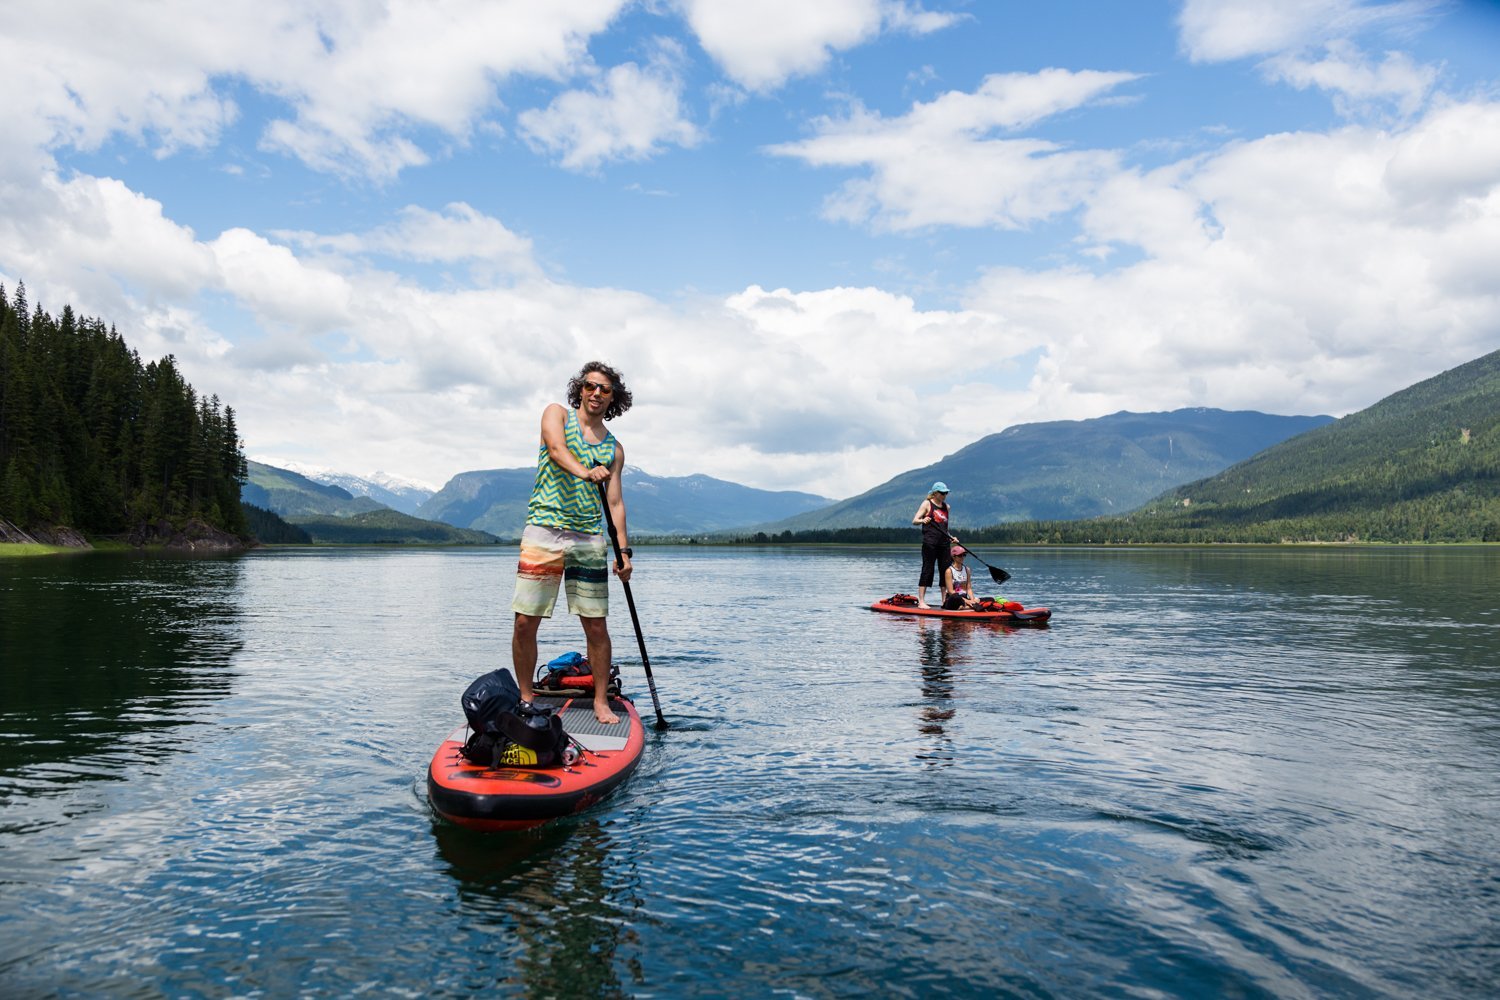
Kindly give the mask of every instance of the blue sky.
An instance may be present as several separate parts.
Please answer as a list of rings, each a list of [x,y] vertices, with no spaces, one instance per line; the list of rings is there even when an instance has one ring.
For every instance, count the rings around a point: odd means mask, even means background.
[[[541,410],[585,359],[603,358],[623,369],[638,402],[615,426],[630,462],[660,476],[703,473],[766,488],[849,496],[1015,423],[1192,406],[1341,415],[1500,346],[1500,5],[1441,1],[1259,0],[1016,3],[969,0],[595,0],[471,3],[167,2],[137,5],[11,1],[0,46],[6,142],[0,149],[0,279],[55,314],[64,304],[114,323],[145,358],[174,353],[193,385],[234,405],[252,458],[364,474],[381,471],[438,486],[459,471],[532,464]]]

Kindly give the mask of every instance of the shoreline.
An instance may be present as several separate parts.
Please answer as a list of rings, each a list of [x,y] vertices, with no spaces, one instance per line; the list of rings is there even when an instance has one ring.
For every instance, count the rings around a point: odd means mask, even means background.
[[[254,538],[234,535],[193,517],[179,526],[167,520],[139,524],[127,534],[113,534],[91,538],[75,528],[59,525],[22,528],[0,518],[0,558],[20,558],[90,552],[121,552],[224,553],[248,551],[259,544]]]
[[[61,545],[31,541],[0,541],[0,560],[93,553],[128,554],[220,554],[243,553],[255,549],[278,550],[324,550],[369,548],[419,550],[513,548],[518,542],[476,544],[454,543],[366,542],[341,543],[319,542],[300,544],[251,542],[235,546],[176,545],[157,543],[137,546],[123,539],[109,538],[82,545]],[[1445,550],[1498,548],[1500,542],[1402,542],[1380,541],[1339,542],[1311,541],[1279,542],[1087,542],[975,543],[976,548],[1003,550],[1071,550],[1248,549],[1275,550],[1317,549],[1333,550],[1418,549]],[[775,541],[761,542],[711,541],[663,538],[648,538],[635,543],[642,548],[764,549],[875,548],[901,548],[908,543],[898,542]]]
[[[0,542],[0,559],[11,558],[15,559],[55,555],[81,554],[94,551],[93,547],[64,546],[35,542]]]

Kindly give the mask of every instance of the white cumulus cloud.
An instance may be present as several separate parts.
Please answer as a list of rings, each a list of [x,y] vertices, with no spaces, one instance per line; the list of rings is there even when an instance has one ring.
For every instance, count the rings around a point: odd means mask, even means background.
[[[208,5],[181,0],[125,6],[92,0],[55,4],[37,0],[16,0],[6,6],[6,30],[0,34],[0,87],[9,97],[0,110],[11,158],[54,146],[93,149],[112,136],[124,135],[160,151],[212,145],[239,113],[232,90],[242,80],[285,109],[260,136],[264,147],[297,157],[315,169],[384,180],[431,158],[411,136],[426,128],[464,141],[478,122],[498,106],[497,83],[515,76],[563,80],[588,65],[587,41],[610,24],[626,0],[591,0],[538,4],[523,0],[391,0],[379,4],[305,3],[294,0],[226,0]]]
[[[1182,48],[1194,61],[1212,62],[1274,55],[1349,37],[1373,26],[1403,22],[1422,16],[1440,5],[1438,0],[1404,0],[1370,3],[1359,0],[1184,0],[1178,19]]]
[[[1265,68],[1268,74],[1300,89],[1315,87],[1332,93],[1336,108],[1344,115],[1352,117],[1390,107],[1400,116],[1410,116],[1419,110],[1435,84],[1438,74],[1434,67],[1417,64],[1409,55],[1399,52],[1387,53],[1381,62],[1376,64],[1345,40],[1331,43],[1321,58],[1314,60],[1298,56],[1284,55],[1268,61]]]
[[[274,243],[246,229],[234,228],[223,233],[209,245],[217,261],[221,285],[242,304],[253,311],[266,326],[299,330],[308,333],[319,333],[345,325],[350,319],[350,288],[344,277],[299,259],[290,248]]]
[[[1065,399],[1063,417],[1105,412],[1147,397],[1161,406],[1206,405],[1287,412],[1340,414],[1371,404],[1368,385],[1405,386],[1423,350],[1465,360],[1495,349],[1500,328],[1500,273],[1475,262],[1494,259],[1500,233],[1500,104],[1448,105],[1398,132],[1351,126],[1328,133],[1287,133],[1225,147],[1220,153],[1144,174],[1122,174],[1103,186],[1084,217],[1086,238],[1128,244],[1144,252],[1144,258],[1112,270],[997,268],[975,287],[967,304],[1048,345],[1047,358],[1033,387],[1039,407]]]
[[[684,117],[681,79],[674,65],[678,57],[675,46],[667,46],[665,52],[648,66],[627,63],[616,66],[599,76],[591,90],[571,90],[556,97],[547,108],[529,110],[518,115],[519,128],[534,148],[557,155],[562,166],[576,170],[590,170],[608,161],[646,159],[669,145],[692,147],[702,139],[698,128]]]
[[[940,30],[958,22],[960,15],[925,10],[917,4],[895,0],[761,0],[752,4],[736,0],[676,0],[701,44],[735,82],[752,91],[769,91],[792,77],[812,73],[822,68],[834,54],[872,40],[884,28],[918,34]]]
[[[1437,0],[1401,0],[1384,3],[1366,3],[1359,0],[1186,0],[1179,17],[1181,46],[1194,61],[1215,62],[1254,57],[1262,60],[1259,67],[1266,77],[1302,89],[1314,87],[1331,93],[1337,111],[1349,117],[1367,117],[1387,114],[1409,117],[1419,111],[1437,81],[1438,68],[1419,64],[1403,51],[1387,51],[1378,62],[1362,51],[1356,39],[1375,30],[1416,24],[1442,4]]]
[[[770,147],[770,152],[820,166],[865,169],[869,175],[846,183],[827,203],[829,217],[896,230],[939,225],[1017,228],[1073,208],[1118,167],[1118,154],[1105,150],[1071,150],[1038,138],[997,138],[993,133],[1019,130],[1097,99],[1137,77],[1130,73],[1047,69],[1033,74],[992,74],[975,92],[949,92],[928,103],[918,103],[905,115],[889,119],[857,107],[846,118],[821,120],[813,137]]]
[[[329,234],[283,231],[273,235],[299,246],[345,256],[377,255],[412,261],[444,263],[470,262],[482,276],[531,275],[538,271],[530,239],[507,228],[501,220],[485,215],[466,203],[454,202],[437,212],[412,204],[399,209],[397,220],[364,233]]]
[[[83,299],[113,309],[123,308],[131,293],[167,300],[191,295],[218,280],[212,253],[197,240],[191,230],[166,218],[161,203],[131,190],[119,180],[81,176],[66,181],[46,173],[36,180],[25,198],[0,199],[0,258],[24,280],[29,274],[33,290],[55,300]]]

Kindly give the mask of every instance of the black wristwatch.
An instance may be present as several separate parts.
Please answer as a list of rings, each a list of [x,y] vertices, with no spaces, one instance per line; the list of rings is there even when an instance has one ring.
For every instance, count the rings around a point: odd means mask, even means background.
[[[633,549],[630,547],[624,547],[619,551],[625,556],[633,559]]]

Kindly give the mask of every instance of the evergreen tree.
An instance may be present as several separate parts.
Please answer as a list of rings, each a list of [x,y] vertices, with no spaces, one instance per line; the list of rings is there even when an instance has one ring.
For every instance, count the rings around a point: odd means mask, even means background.
[[[57,319],[28,303],[23,283],[8,297],[0,285],[0,515],[22,527],[63,523],[93,533],[118,532],[145,521],[200,517],[217,527],[244,536],[248,532],[238,493],[248,474],[233,414],[215,395],[204,399],[182,378],[172,355],[146,365],[111,325],[75,314],[67,305]]]

